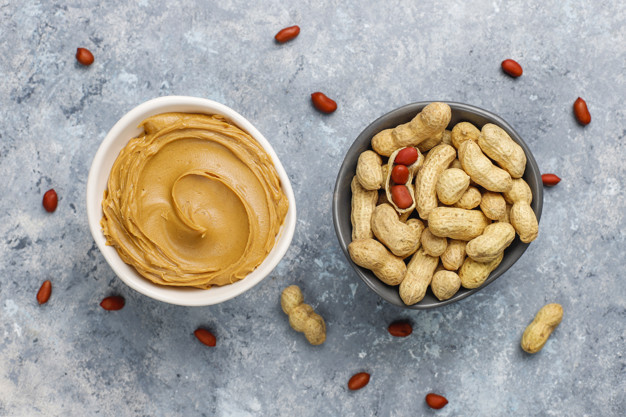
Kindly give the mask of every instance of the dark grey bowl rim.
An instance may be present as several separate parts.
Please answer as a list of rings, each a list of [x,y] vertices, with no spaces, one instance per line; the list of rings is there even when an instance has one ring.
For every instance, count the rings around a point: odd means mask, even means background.
[[[416,310],[430,309],[450,304],[463,299],[483,289],[507,271],[521,256],[530,245],[520,241],[518,236],[505,253],[503,261],[490,275],[482,286],[469,290],[461,288],[451,299],[440,301],[435,298],[429,289],[423,300],[410,306],[404,304],[397,293],[397,287],[390,287],[383,283],[370,271],[355,264],[350,258],[347,247],[351,241],[350,210],[343,210],[350,227],[346,229],[341,223],[347,221],[340,213],[340,198],[351,195],[349,184],[355,172],[358,155],[364,150],[370,148],[370,140],[376,133],[409,121],[428,104],[438,100],[410,103],[384,114],[369,125],[359,134],[347,152],[338,173],[333,194],[332,211],[334,228],[343,253],[361,280],[372,290],[386,301],[399,307]],[[543,204],[543,188],[539,167],[529,147],[509,123],[492,112],[464,103],[441,101],[448,104],[452,110],[452,119],[448,128],[461,121],[469,121],[473,117],[483,118],[503,128],[523,149],[527,157],[527,163],[524,178],[533,192],[533,199],[531,206],[539,222]],[[483,124],[477,122],[477,127],[481,128]]]

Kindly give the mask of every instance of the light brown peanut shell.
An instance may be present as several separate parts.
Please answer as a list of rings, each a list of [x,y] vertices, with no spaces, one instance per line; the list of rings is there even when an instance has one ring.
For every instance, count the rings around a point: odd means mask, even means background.
[[[399,288],[399,294],[401,298],[406,305],[412,305],[422,300],[430,283],[435,270],[439,262],[438,258],[427,255],[421,247],[413,256],[408,264],[406,274]]]
[[[456,155],[455,149],[449,145],[442,144],[435,147],[429,151],[424,161],[422,168],[418,171],[415,183],[415,188],[416,208],[420,218],[427,221],[430,211],[438,206],[436,190],[437,182],[440,175],[454,159]]]
[[[418,150],[423,153],[427,152],[434,147],[442,143],[443,139],[443,132],[423,141],[417,145]]]
[[[434,273],[432,280],[430,285],[434,295],[441,301],[449,299],[455,294],[457,293],[461,286],[461,282],[458,274],[452,271],[442,270]]]
[[[374,190],[373,191],[367,190],[363,188],[355,175],[351,183],[351,192],[352,190],[351,204],[352,240],[370,238],[374,236],[371,229],[371,217],[377,201],[378,199],[378,192]]]
[[[420,238],[421,244],[426,254],[434,257],[438,257],[444,253],[447,247],[447,239],[444,237],[440,237],[433,235],[427,227],[423,231]]]
[[[315,313],[311,306],[303,303],[303,296],[299,287],[295,285],[291,285],[283,290],[281,297],[281,306],[283,310],[289,317],[289,323],[293,329],[304,334],[309,343],[316,345],[322,344],[326,338],[326,330],[325,323],[322,317]]]
[[[461,280],[461,284],[464,288],[471,289],[480,287],[485,281],[493,270],[495,270],[502,260],[504,254],[500,254],[495,260],[485,263],[477,262],[468,257],[465,260],[458,273]]]
[[[420,237],[424,228],[423,223],[417,219],[412,219],[405,223],[400,220],[397,213],[391,205],[386,204],[375,207],[372,217],[372,229],[374,236],[390,250],[395,255],[403,258],[409,256],[415,252],[420,245]]]
[[[443,267],[448,270],[454,271],[458,270],[461,266],[466,256],[465,248],[468,242],[454,239],[449,239],[446,249],[440,258],[442,263]]]
[[[445,144],[452,145],[451,134],[451,130],[446,129],[444,132],[443,131],[441,143]]]
[[[377,190],[382,187],[384,180],[382,168],[382,160],[380,156],[371,150],[366,150],[360,154],[357,162],[356,173],[357,178],[364,189],[369,190]]]
[[[504,198],[507,203],[512,204],[516,202],[524,202],[528,204],[532,202],[533,197],[532,192],[528,184],[522,179],[518,178],[512,180],[512,187],[508,191],[503,193]]]
[[[431,211],[428,223],[428,227],[433,234],[440,237],[468,241],[482,234],[485,228],[490,222],[480,210],[467,210],[458,208],[444,207],[437,207]]]
[[[500,220],[506,216],[506,203],[503,196],[499,193],[489,191],[485,191],[482,195],[480,205],[481,210],[482,210],[486,217],[492,220]]]
[[[563,313],[563,309],[560,304],[552,303],[544,306],[539,310],[534,319],[527,327],[524,332],[521,341],[521,346],[524,351],[533,354],[541,350],[554,330],[562,321]]]
[[[458,201],[454,203],[454,207],[463,209],[470,210],[479,206],[481,202],[482,196],[479,190],[475,187],[470,185]]]
[[[401,283],[404,278],[407,268],[402,258],[396,256],[389,252],[383,244],[374,239],[360,239],[351,242],[348,246],[348,251],[353,262],[362,267],[370,270],[383,282],[389,285],[397,285]]]
[[[475,126],[468,122],[461,122],[456,124],[453,128],[451,132],[451,141],[453,146],[458,149],[462,143],[468,140],[472,140],[475,142],[477,141],[480,134],[480,130]]]
[[[512,186],[512,178],[508,172],[494,165],[488,157],[483,153],[478,144],[473,141],[469,140],[461,144],[458,151],[459,159],[464,170],[477,184],[490,191],[499,192],[507,192]]]
[[[515,229],[519,236],[521,241],[525,243],[529,243],[536,239],[538,232],[538,221],[534,212],[530,206],[524,202],[517,202],[512,205],[509,215],[510,223]]]
[[[484,153],[510,174],[512,178],[521,178],[524,173],[527,159],[523,149],[501,128],[494,124],[488,123],[483,126],[477,142]]]
[[[466,250],[467,256],[478,262],[489,262],[495,260],[511,244],[515,237],[515,229],[508,223],[499,222],[488,225],[484,230],[483,234],[473,239],[467,243]]]
[[[446,205],[453,205],[461,198],[469,186],[470,178],[462,169],[452,168],[448,168],[443,171],[439,177],[436,187],[437,196],[440,202]]]
[[[380,132],[373,137],[371,143],[373,149],[379,154],[385,156],[389,156],[400,147],[415,146],[424,141],[443,132],[450,121],[451,115],[451,110],[449,106],[444,103],[435,102],[428,105],[409,122],[398,126],[392,129],[387,129]]]

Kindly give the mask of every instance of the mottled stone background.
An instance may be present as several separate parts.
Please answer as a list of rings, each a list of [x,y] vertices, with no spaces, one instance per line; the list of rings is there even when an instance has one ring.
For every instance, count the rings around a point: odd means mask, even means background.
[[[625,259],[626,11],[621,1],[419,1],[191,1],[0,1],[0,329],[0,415],[211,416],[415,416],[419,415],[464,416],[626,416],[626,314]],[[91,161],[105,134],[124,113],[144,101],[162,95],[191,95],[220,101],[249,118],[272,143],[291,178],[297,200],[298,220],[293,245],[271,276],[248,293],[215,307],[187,308],[160,303],[128,289],[113,273],[95,246],[87,226],[84,191]],[[377,117],[401,105],[421,100],[448,100],[470,103],[502,115],[526,140],[543,172],[555,172],[564,180],[545,192],[539,237],[514,267],[486,289],[456,304],[430,311],[407,311],[382,301],[360,282],[341,252],[332,226],[331,195],[343,154],[360,131]],[[302,286],[306,298],[327,321],[327,343],[314,348],[290,328],[279,306],[280,291],[292,282]],[[519,348],[520,335],[537,310],[548,301],[563,304],[565,319],[540,353],[530,357]],[[337,101],[340,109],[326,117],[310,105],[310,93],[321,90]],[[398,317],[412,320],[415,332],[407,339],[393,339],[385,327]],[[592,114],[592,123],[583,129],[572,117],[572,104],[579,95],[585,98]],[[128,300],[124,310],[108,313],[98,306],[100,299],[117,292]],[[203,347],[192,334],[199,325],[211,328],[219,338],[217,348]],[[358,370],[372,373],[371,383],[362,391],[348,392],[346,382]],[[447,395],[450,405],[437,412],[427,409],[423,398],[430,390]],[[524,76],[515,80],[503,74],[499,65],[504,58],[514,58],[524,66]],[[41,206],[42,194],[53,186],[61,196],[57,212],[48,215]],[[272,39],[280,28],[300,24],[300,37],[281,46]],[[44,279],[53,281],[53,294],[47,305],[39,306],[34,295]],[[92,49],[96,63],[85,69],[74,61],[77,46]]]

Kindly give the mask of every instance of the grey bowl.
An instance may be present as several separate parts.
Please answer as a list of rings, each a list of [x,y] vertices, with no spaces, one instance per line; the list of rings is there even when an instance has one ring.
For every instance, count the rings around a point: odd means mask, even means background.
[[[518,260],[529,245],[521,242],[518,236],[506,250],[502,262],[490,275],[481,287],[470,290],[462,288],[450,299],[440,302],[429,289],[423,300],[416,304],[408,306],[403,303],[398,292],[398,287],[389,286],[380,281],[372,272],[353,263],[346,248],[351,241],[352,226],[350,217],[351,211],[351,196],[350,183],[355,173],[358,156],[370,147],[371,138],[380,131],[408,122],[431,101],[409,104],[394,110],[380,117],[364,129],[358,136],[348,151],[339,171],[335,186],[332,211],[335,230],[341,247],[347,259],[365,284],[381,297],[394,305],[410,309],[428,309],[449,304],[467,297],[484,288],[504,273]],[[539,168],[529,148],[517,132],[504,120],[491,112],[467,104],[447,102],[453,112],[449,128],[462,121],[470,122],[480,129],[485,123],[494,123],[502,128],[523,148],[527,158],[527,164],[523,178],[529,185],[534,196],[531,205],[539,221],[541,215],[543,200],[543,187]]]

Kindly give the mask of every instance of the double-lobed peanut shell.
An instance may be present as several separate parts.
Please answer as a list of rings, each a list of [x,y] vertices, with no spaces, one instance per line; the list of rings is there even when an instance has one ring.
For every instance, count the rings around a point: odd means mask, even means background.
[[[371,223],[374,236],[390,250],[395,255],[403,258],[411,255],[420,247],[420,237],[424,228],[423,223],[418,219],[410,219],[405,223],[400,220],[396,211],[390,204],[382,204],[377,206],[374,210]]]
[[[447,270],[441,270],[434,273],[430,285],[434,295],[441,301],[449,299],[457,293],[461,285],[460,279],[457,273]]]
[[[351,192],[352,190],[351,204],[352,240],[370,238],[374,236],[371,229],[371,218],[378,199],[378,192],[374,190],[370,191],[363,188],[355,175],[351,183]]]
[[[480,210],[468,210],[459,208],[445,207],[436,207],[430,214],[428,225],[431,232],[436,236],[468,241],[481,235],[490,222]]]
[[[469,257],[466,258],[458,273],[463,287],[469,289],[479,288],[485,281],[493,270],[495,270],[504,257],[502,252],[494,261],[484,263],[475,261]]]
[[[449,239],[446,249],[440,258],[442,264],[445,269],[453,271],[457,271],[461,266],[466,256],[465,250],[467,243],[467,241],[453,239]]]
[[[415,304],[423,299],[425,295],[439,261],[438,257],[433,257],[425,253],[422,247],[412,257],[407,267],[406,274],[399,287],[399,294],[401,298],[406,305],[411,305]]]
[[[436,188],[439,177],[441,174],[456,157],[456,151],[451,145],[441,144],[430,150],[425,159],[422,167],[417,174],[415,185],[416,208],[420,217],[425,220],[428,220],[429,214],[438,204]]]
[[[544,306],[539,310],[534,319],[527,327],[524,332],[521,341],[521,348],[528,353],[534,354],[541,350],[556,327],[561,323],[563,315],[563,309],[561,305],[556,303],[552,303]]]
[[[370,270],[384,283],[391,286],[400,284],[404,278],[406,273],[407,267],[402,258],[396,256],[389,252],[383,244],[374,239],[359,239],[351,242],[348,246],[348,251],[353,262],[362,267]]]
[[[360,154],[357,162],[356,173],[357,178],[362,187],[367,190],[377,190],[382,187],[384,180],[382,168],[382,160],[380,156],[371,150],[366,150]]]
[[[467,256],[478,262],[489,262],[494,260],[503,253],[506,248],[511,244],[515,237],[515,229],[508,223],[502,222],[498,222],[489,225],[485,228],[483,234],[473,239],[467,243],[466,250]]]
[[[492,159],[502,168],[509,173],[512,178],[521,178],[524,173],[527,160],[526,156],[522,147],[518,144],[500,127],[494,124],[488,123],[483,126],[477,142],[484,154]]]
[[[460,145],[458,150],[459,160],[464,170],[477,184],[490,191],[499,192],[507,192],[512,186],[512,179],[510,174],[506,171],[494,165],[491,161],[482,151],[479,145],[471,140],[467,140]]]
[[[462,169],[454,168],[448,168],[441,173],[438,179],[436,187],[436,191],[439,201],[446,205],[452,205],[459,201],[469,187],[470,182],[470,178]]]

